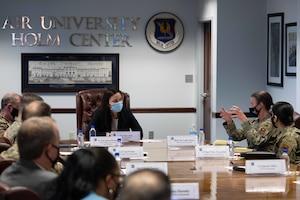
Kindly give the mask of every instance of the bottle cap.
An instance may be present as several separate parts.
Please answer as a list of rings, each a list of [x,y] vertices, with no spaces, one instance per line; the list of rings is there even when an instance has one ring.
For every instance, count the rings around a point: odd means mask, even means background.
[[[204,131],[204,128],[201,128],[198,130],[203,131]]]
[[[95,128],[95,125],[91,125],[91,128]]]
[[[232,137],[229,137],[228,140],[232,140]]]
[[[119,152],[115,152],[114,154],[115,156],[119,156]]]
[[[287,149],[283,149],[282,152],[283,153],[287,153],[289,151]]]
[[[78,130],[78,133],[83,133],[83,131],[82,130]]]

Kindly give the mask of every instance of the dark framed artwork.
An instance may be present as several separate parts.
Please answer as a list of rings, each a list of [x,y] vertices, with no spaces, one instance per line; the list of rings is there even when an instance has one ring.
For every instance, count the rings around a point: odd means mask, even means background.
[[[119,54],[73,54],[65,53],[61,54],[53,53],[21,53],[22,73],[22,92],[77,92],[81,90],[95,88],[110,88],[119,89]]]
[[[285,75],[288,76],[296,76],[297,63],[296,61],[297,37],[297,23],[289,23],[287,24],[286,25],[286,62],[285,67],[286,65],[285,71]]]
[[[273,14],[268,14],[268,27],[267,34],[268,32],[267,45],[267,83],[268,85],[277,86],[283,87],[283,42],[284,24],[283,26],[284,18],[284,14],[282,13],[277,13]]]

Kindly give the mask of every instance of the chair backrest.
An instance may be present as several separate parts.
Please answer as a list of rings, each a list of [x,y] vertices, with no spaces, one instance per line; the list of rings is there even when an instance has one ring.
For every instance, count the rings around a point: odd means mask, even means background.
[[[86,130],[94,112],[95,112],[96,109],[100,108],[102,99],[106,89],[101,88],[103,89],[90,89],[79,91],[76,95],[76,107],[77,127],[77,131],[79,130],[83,130],[83,132],[86,136]],[[123,106],[127,108],[130,108],[130,98],[129,94],[124,92],[123,94],[124,94]]]
[[[294,120],[295,126],[296,127],[300,129],[300,114],[296,112],[295,111],[293,116]]]
[[[0,159],[0,174],[8,167],[17,160],[9,159]]]
[[[35,191],[31,189],[26,187],[16,186],[14,187],[10,187],[10,189],[5,192],[4,197],[5,200],[41,200],[41,199]]]
[[[0,153],[9,149],[12,145],[5,143],[0,143]]]
[[[6,143],[12,145],[11,141],[7,138],[3,136],[0,136],[0,143]]]

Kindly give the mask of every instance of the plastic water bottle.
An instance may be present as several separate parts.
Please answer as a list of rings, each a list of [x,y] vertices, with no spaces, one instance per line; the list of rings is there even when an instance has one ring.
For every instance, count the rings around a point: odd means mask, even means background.
[[[122,137],[118,137],[117,140],[117,146],[120,147],[122,146]]]
[[[89,131],[89,134],[91,140],[91,137],[95,137],[96,135],[96,130],[94,125],[91,125],[91,127]]]
[[[120,156],[119,152],[115,152],[114,154],[115,158],[120,170],[121,170],[122,160],[120,157]]]
[[[228,144],[227,144],[229,148],[230,156],[230,157],[234,157],[234,143],[232,137],[229,137],[228,140]]]
[[[281,158],[284,159],[285,159],[286,169],[286,173],[289,173],[290,169],[290,159],[288,154],[288,150],[287,149],[283,149],[282,152]]]
[[[77,139],[78,144],[78,148],[84,148],[84,138],[83,131],[82,130],[78,130]]]
[[[205,145],[205,136],[204,129],[202,128],[199,129],[198,140],[198,145],[202,146]]]
[[[197,135],[197,131],[194,123],[193,125],[192,123],[191,128],[189,134],[192,135]]]

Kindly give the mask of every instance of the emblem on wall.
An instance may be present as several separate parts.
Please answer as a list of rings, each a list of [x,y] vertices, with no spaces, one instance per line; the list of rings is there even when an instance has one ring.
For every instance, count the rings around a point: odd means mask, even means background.
[[[184,34],[184,28],[182,23],[178,17],[170,13],[164,12],[163,13],[159,13],[150,18],[150,19],[147,23],[145,32],[147,41],[151,47],[158,51],[163,52],[169,52],[174,50],[179,47],[183,40]]]

